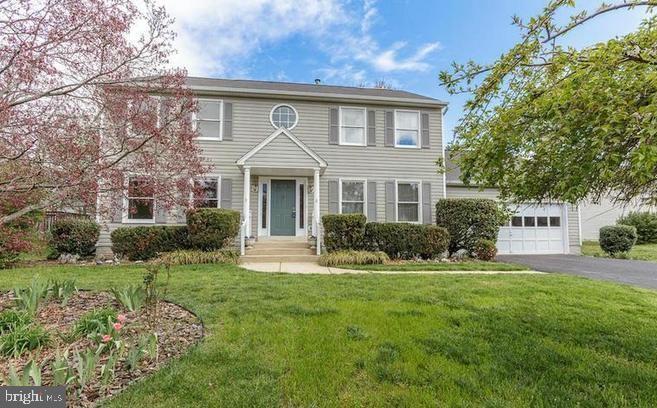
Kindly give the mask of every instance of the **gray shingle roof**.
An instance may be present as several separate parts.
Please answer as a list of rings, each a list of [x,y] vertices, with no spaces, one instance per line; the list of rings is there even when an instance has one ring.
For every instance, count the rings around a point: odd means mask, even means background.
[[[391,99],[406,100],[410,102],[415,101],[421,103],[427,103],[439,105],[446,105],[446,103],[437,99],[401,90],[339,86],[329,85],[265,81],[232,79],[188,77],[187,82],[190,87],[196,88],[224,90],[228,89],[238,92],[261,91],[274,93],[278,92],[289,95],[310,95],[332,97],[356,97],[360,99]]]

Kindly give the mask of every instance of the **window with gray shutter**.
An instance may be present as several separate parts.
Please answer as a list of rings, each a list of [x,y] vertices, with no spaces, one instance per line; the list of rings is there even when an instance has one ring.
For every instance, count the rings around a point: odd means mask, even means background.
[[[421,113],[421,148],[430,148],[430,144],[429,123],[429,114],[427,113]]]
[[[335,144],[335,145],[339,144],[339,113],[338,108],[329,108],[329,139],[328,143],[331,144]]]
[[[339,211],[339,185],[338,180],[333,179],[328,181],[328,212],[332,214],[337,214]]]
[[[385,186],[385,194],[386,206],[385,204],[386,212],[386,222],[396,222],[396,200],[395,181],[386,181]]]
[[[224,208],[228,209],[232,208],[232,179],[222,178],[221,181],[221,208]]]
[[[367,146],[376,146],[376,110],[367,109]]]
[[[228,141],[233,141],[233,103],[227,101],[224,105],[223,120],[224,120],[223,125],[223,140]]]
[[[389,147],[394,147],[394,135],[395,131],[394,126],[394,111],[385,111],[385,127],[384,142],[384,146]]]
[[[422,183],[422,219],[424,224],[432,224],[432,214],[431,191],[431,183],[427,182]]]
[[[376,200],[377,190],[376,192],[377,184],[375,181],[368,181],[367,184],[367,214],[366,214],[368,222],[377,222],[377,216],[376,212],[377,206]]]

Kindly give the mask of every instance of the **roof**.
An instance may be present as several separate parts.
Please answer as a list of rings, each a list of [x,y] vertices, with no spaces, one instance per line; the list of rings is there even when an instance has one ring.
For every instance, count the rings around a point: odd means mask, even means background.
[[[329,85],[249,80],[191,77],[187,77],[187,83],[193,90],[208,92],[267,96],[271,97],[280,96],[293,96],[305,99],[361,100],[366,100],[372,102],[394,102],[439,107],[446,106],[447,103],[430,97],[401,90],[339,86]]]

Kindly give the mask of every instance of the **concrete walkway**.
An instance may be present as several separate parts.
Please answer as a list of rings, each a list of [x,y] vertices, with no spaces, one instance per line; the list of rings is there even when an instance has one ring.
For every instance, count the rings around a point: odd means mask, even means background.
[[[543,274],[542,272],[532,271],[377,271],[355,270],[321,266],[317,263],[303,262],[295,263],[289,262],[277,263],[245,263],[238,265],[243,268],[254,271],[276,273],[305,274],[484,274],[488,275],[501,274]]]

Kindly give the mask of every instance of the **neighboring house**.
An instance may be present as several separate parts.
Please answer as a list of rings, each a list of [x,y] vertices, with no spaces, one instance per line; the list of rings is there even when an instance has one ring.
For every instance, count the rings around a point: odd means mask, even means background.
[[[607,225],[614,225],[619,218],[633,211],[646,211],[655,212],[657,209],[651,206],[642,205],[638,203],[630,203],[626,205],[620,204],[614,204],[610,198],[604,198],[598,203],[587,202],[580,205],[580,210],[582,230],[582,238],[585,240],[598,240],[600,228]]]
[[[442,198],[467,196],[496,197],[494,190],[477,191],[458,186],[456,179],[437,173],[436,160],[444,156],[442,122],[446,103],[432,98],[399,90],[377,89],[259,81],[189,78],[188,84],[198,98],[200,110],[193,120],[199,132],[198,142],[214,169],[198,182],[206,191],[205,199],[196,205],[237,209],[242,213],[244,230],[255,239],[272,236],[309,237],[321,236],[321,214],[363,212],[369,221],[435,223],[435,203]],[[568,206],[554,205],[533,210],[528,207],[522,210],[523,219],[533,218],[537,228],[526,227],[510,236],[500,235],[500,252],[517,252],[518,247],[525,253],[563,252],[578,253],[580,244],[577,211]],[[98,246],[100,256],[110,252],[109,232],[117,227],[129,225],[184,224],[184,211],[165,213],[153,209],[156,205],[139,206],[138,211],[127,212],[132,200],[148,200],[148,197],[126,197],[122,211],[104,222],[109,227],[101,235]],[[543,241],[542,228],[547,228],[549,239]],[[544,217],[548,217],[548,227],[543,227]]]

